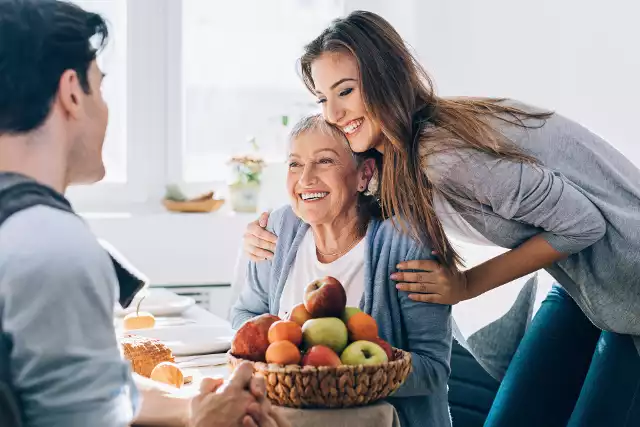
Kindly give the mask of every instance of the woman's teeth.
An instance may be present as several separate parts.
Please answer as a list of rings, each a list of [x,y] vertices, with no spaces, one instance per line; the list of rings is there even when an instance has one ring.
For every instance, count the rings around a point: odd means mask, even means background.
[[[346,134],[351,134],[358,130],[364,120],[362,119],[352,120],[347,126],[343,127],[343,132]]]
[[[316,200],[321,199],[325,197],[330,193],[326,192],[319,192],[317,193],[305,193],[301,194],[301,198],[305,201],[312,200]]]

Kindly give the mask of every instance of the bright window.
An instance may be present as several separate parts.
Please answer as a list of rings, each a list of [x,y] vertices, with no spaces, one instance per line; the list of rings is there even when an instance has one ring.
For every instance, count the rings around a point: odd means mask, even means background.
[[[251,149],[248,139],[254,137],[268,162],[284,162],[287,132],[299,117],[320,109],[304,86],[297,72],[297,61],[305,44],[312,40],[335,18],[344,15],[346,0],[240,0],[229,2],[205,0],[75,0],[82,8],[102,14],[110,24],[110,42],[98,61],[107,75],[102,90],[110,109],[110,120],[103,153],[108,174],[103,182],[90,186],[71,187],[67,194],[76,207],[85,211],[104,211],[128,209],[131,204],[159,204],[168,183],[176,183],[192,189],[201,188],[223,190],[229,171],[227,161],[232,156]],[[288,118],[287,126],[283,125],[283,115]]]
[[[226,161],[234,154],[252,149],[247,140],[254,137],[267,161],[284,161],[287,131],[295,120],[318,107],[304,86],[297,70],[297,61],[305,44],[317,36],[332,20],[344,13],[343,0],[242,0],[231,2],[184,0],[182,4],[182,145],[182,179],[187,182],[222,181],[227,177]],[[288,126],[283,126],[283,115],[288,117]]]
[[[107,173],[104,182],[123,183],[127,182],[127,70],[126,66],[127,46],[127,6],[125,0],[76,0],[73,2],[87,10],[99,13],[108,20],[110,32],[110,40],[105,50],[98,58],[98,63],[101,69],[107,74],[107,78],[103,81],[102,93],[110,109],[109,123],[104,148],[104,159]]]

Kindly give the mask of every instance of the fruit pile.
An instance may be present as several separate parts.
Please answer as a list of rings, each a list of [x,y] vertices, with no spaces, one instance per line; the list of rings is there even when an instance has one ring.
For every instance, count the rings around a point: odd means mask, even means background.
[[[333,277],[326,277],[310,284],[305,288],[304,302],[294,307],[284,320],[269,314],[260,315],[246,322],[236,333],[232,341],[231,352],[234,356],[239,358],[282,365],[323,366],[335,367],[342,365],[371,365],[380,364],[393,360],[392,347],[378,336],[378,326],[373,318],[356,307],[346,307],[346,293],[341,283]]]

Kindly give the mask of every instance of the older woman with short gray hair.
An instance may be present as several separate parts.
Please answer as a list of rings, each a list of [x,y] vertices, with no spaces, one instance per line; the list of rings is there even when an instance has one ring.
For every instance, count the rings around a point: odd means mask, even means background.
[[[352,154],[343,134],[325,122],[320,115],[304,118],[292,132],[288,165],[287,188],[291,204],[270,214],[267,230],[278,236],[272,259],[264,261],[258,257],[247,265],[247,284],[231,312],[232,326],[237,329],[246,321],[260,314],[269,313],[282,317],[296,305],[302,302],[305,286],[324,276],[336,277],[345,289],[348,306],[357,306],[376,320],[380,337],[395,347],[411,352],[413,369],[407,381],[388,401],[395,406],[403,426],[451,426],[448,408],[447,383],[450,371],[449,362],[452,342],[451,307],[447,305],[427,304],[412,301],[406,293],[399,293],[389,277],[399,262],[432,257],[431,249],[423,246],[395,228],[390,220],[382,221],[376,200],[366,192],[377,167],[371,153]]]

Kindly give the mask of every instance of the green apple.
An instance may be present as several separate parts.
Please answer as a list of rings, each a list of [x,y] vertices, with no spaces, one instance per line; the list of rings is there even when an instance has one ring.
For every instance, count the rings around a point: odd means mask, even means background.
[[[360,340],[352,343],[347,347],[344,350],[341,355],[341,360],[344,365],[372,365],[386,363],[388,359],[386,352],[379,345],[369,341]]]
[[[329,347],[339,355],[347,345],[348,341],[348,332],[346,326],[339,318],[331,317],[306,320],[302,328],[304,348],[310,348],[317,345],[323,345]]]
[[[360,308],[356,307],[346,307],[342,316],[342,320],[346,325],[350,317],[359,312],[363,312]]]

